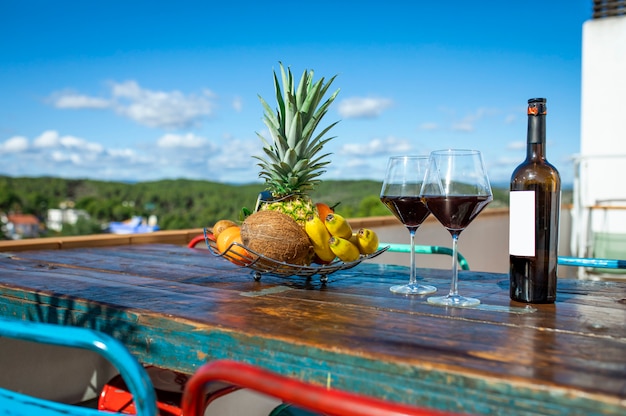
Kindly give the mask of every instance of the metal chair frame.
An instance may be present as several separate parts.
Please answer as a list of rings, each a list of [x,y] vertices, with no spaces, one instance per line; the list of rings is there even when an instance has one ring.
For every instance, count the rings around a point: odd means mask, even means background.
[[[138,415],[151,416],[157,416],[156,397],[152,383],[141,364],[130,353],[123,344],[110,336],[94,330],[3,318],[0,317],[0,339],[7,338],[23,340],[43,344],[77,348],[92,351],[101,355],[111,363],[120,373],[133,396]],[[52,416],[56,415],[73,416],[100,416],[111,413],[64,403],[60,403],[27,395],[0,387],[0,414],[15,415],[25,415]]]
[[[450,416],[454,414],[419,407],[395,403],[340,390],[327,388],[284,376],[256,366],[230,360],[218,360],[203,364],[187,382],[183,396],[182,408],[184,416],[203,416],[208,404],[215,399],[237,388],[247,388],[282,400],[289,403],[329,416],[377,416],[381,415],[392,416],[408,415],[417,416]],[[212,382],[224,382],[232,386],[217,392],[207,397],[207,385]]]

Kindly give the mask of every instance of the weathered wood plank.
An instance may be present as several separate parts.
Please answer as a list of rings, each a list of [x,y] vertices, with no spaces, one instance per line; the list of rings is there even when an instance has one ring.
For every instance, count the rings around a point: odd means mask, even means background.
[[[120,338],[145,362],[191,372],[208,359],[234,358],[262,365],[280,372],[392,400],[425,404],[437,408],[486,414],[500,413],[506,408],[506,414],[621,414],[626,408],[626,284],[559,280],[558,302],[554,305],[534,305],[531,311],[509,300],[505,275],[464,271],[461,275],[461,292],[480,297],[486,305],[478,308],[442,308],[427,304],[424,297],[397,296],[388,291],[390,285],[409,278],[405,267],[363,263],[356,268],[331,275],[327,286],[311,281],[264,276],[261,282],[255,282],[247,269],[239,268],[205,251],[167,245],[132,245],[123,247],[87,248],[57,251],[28,251],[0,256],[0,314],[26,319],[97,328]],[[421,275],[445,293],[449,284],[449,271],[420,269]]]
[[[105,250],[81,249],[79,261],[74,261],[75,271],[68,271],[82,277],[88,273],[77,266],[90,268],[97,267],[98,273],[103,270],[125,273],[138,279],[113,274],[99,278],[136,285],[147,285],[150,280],[146,278],[180,282],[175,292],[196,291],[195,285],[225,288],[230,287],[234,290],[245,291],[266,290],[269,286],[276,285],[293,288],[306,288],[301,279],[291,281],[274,277],[270,284],[266,278],[261,284],[253,283],[247,271],[212,255],[203,256],[199,266],[197,256],[184,249],[155,250],[156,254],[147,255],[138,267],[139,250],[114,248]],[[423,313],[449,313],[443,309],[424,304],[425,297],[414,297],[411,302],[389,302],[406,298],[389,293],[385,287],[403,279],[406,274],[396,272],[405,269],[397,266],[371,265],[363,264],[358,275],[350,271],[336,274],[345,277],[329,283],[324,290],[279,292],[275,295],[315,301],[350,303],[358,301],[364,307],[388,308],[391,303],[396,308],[417,303]],[[619,301],[624,291],[614,290],[620,285],[614,282],[594,282],[606,296],[589,297],[589,283],[575,280],[561,280],[558,293],[566,292],[568,297],[559,304],[559,330],[571,330],[579,324],[581,333],[588,332],[594,335],[610,334],[617,337],[626,337],[626,312],[624,308],[615,310],[614,303]],[[471,276],[474,281],[478,275],[482,280],[460,285],[464,293],[479,297],[489,306],[501,306],[500,311],[506,311],[509,306],[517,310],[523,306],[511,302],[502,287],[493,284],[502,280],[502,275],[463,271],[462,275]],[[467,319],[485,320],[510,324],[511,318],[506,314],[495,313],[491,310],[477,308],[457,310],[457,316]],[[43,252],[35,257],[45,262],[38,267],[57,267],[72,259]],[[423,274],[442,290],[446,291],[445,270],[420,270]],[[524,321],[533,326],[541,326],[537,319],[541,314],[533,314]],[[532,307],[546,310],[550,317],[554,314],[554,305],[544,305]],[[583,297],[587,301],[593,299],[593,307],[572,300],[576,297]],[[239,287],[243,283],[250,283],[243,287]],[[126,262],[127,257],[133,260]]]

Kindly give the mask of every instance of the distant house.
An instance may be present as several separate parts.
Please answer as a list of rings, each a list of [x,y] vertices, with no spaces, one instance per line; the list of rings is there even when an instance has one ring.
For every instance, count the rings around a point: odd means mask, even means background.
[[[115,234],[123,234],[146,233],[157,231],[159,230],[159,226],[157,224],[157,216],[151,215],[147,222],[142,216],[135,216],[130,219],[123,222],[109,222],[108,232]]]
[[[5,232],[8,239],[33,238],[39,237],[40,225],[40,221],[36,216],[29,214],[8,214],[6,217]]]
[[[64,224],[75,225],[79,219],[90,219],[89,214],[83,210],[79,210],[71,208],[62,208],[60,209],[49,209],[47,213],[47,228],[58,232],[62,231]]]

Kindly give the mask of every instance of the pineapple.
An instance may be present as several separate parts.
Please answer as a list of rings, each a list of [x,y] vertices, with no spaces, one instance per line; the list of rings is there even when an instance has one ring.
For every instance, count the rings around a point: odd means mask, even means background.
[[[275,210],[288,215],[304,227],[307,218],[316,212],[315,205],[307,194],[321,181],[316,178],[325,172],[322,168],[331,162],[324,160],[330,153],[319,155],[324,145],[334,137],[323,137],[338,121],[327,126],[319,134],[313,135],[318,125],[339,92],[335,91],[323,104],[319,105],[336,75],[324,84],[324,77],[313,83],[313,71],[304,70],[297,89],[290,69],[285,70],[279,62],[282,79],[282,91],[275,71],[274,84],[278,107],[275,113],[265,100],[258,96],[264,108],[264,122],[271,135],[271,141],[256,133],[264,144],[265,158],[254,156],[258,160],[261,170],[258,176],[265,179],[266,188],[272,195],[272,200],[261,205],[260,210]]]

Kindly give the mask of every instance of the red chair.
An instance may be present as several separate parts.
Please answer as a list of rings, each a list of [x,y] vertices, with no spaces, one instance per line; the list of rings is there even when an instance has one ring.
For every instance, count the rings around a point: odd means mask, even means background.
[[[188,248],[195,248],[196,246],[197,245],[202,242],[203,243],[205,242],[205,238],[204,235],[198,235],[191,239],[188,244]]]
[[[330,389],[283,376],[252,365],[228,360],[218,360],[206,364],[199,368],[187,383],[183,395],[182,407],[184,416],[203,416],[206,408],[213,400],[239,388],[247,388],[282,400],[304,408],[330,416],[398,416],[402,415],[425,416],[450,416],[454,414],[395,403],[334,389]],[[228,382],[231,386],[211,394],[207,397],[207,387],[210,382]]]

